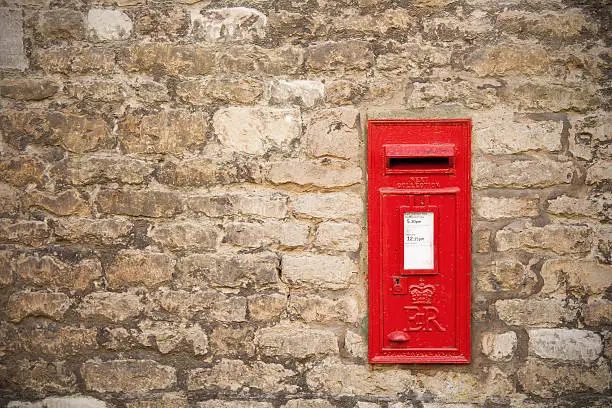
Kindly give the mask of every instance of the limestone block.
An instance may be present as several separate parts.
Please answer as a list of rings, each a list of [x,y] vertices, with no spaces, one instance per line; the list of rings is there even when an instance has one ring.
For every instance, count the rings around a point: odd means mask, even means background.
[[[25,359],[14,361],[9,367],[0,366],[0,372],[5,381],[5,387],[20,392],[28,391],[35,396],[42,397],[50,393],[63,394],[69,394],[77,392],[76,376],[69,367],[67,361],[46,361],[42,359],[29,360]]]
[[[515,291],[529,295],[536,285],[538,280],[536,274],[532,271],[533,264],[537,262],[537,258],[524,263],[519,259],[512,256],[501,256],[501,253],[489,262],[477,262],[475,266],[475,275],[477,287],[480,291],[494,293]]]
[[[612,164],[610,160],[602,160],[596,162],[591,166],[587,169],[586,183],[592,185],[598,185],[608,183],[612,180]]]
[[[217,400],[210,400],[204,401],[197,403],[197,408],[273,408],[272,404],[268,402],[261,402],[249,400]]]
[[[263,93],[263,86],[260,80],[250,78],[212,77],[204,80],[191,80],[178,82],[176,92],[180,100],[196,105],[201,105],[205,106],[218,101],[225,104],[252,105],[258,101]]]
[[[345,222],[323,222],[318,224],[314,243],[319,247],[341,251],[356,251],[360,248],[361,234],[361,227],[357,224]]]
[[[268,24],[267,17],[262,13],[252,8],[240,7],[231,7],[233,8],[211,9],[203,10],[198,14],[192,13],[193,35],[198,39],[210,42],[246,42],[264,38],[266,34],[266,29]]]
[[[23,70],[28,67],[28,61],[25,55],[23,41],[23,23],[22,10],[18,9],[14,10],[4,7],[0,9],[0,40],[0,68],[14,69]]]
[[[62,326],[52,323],[45,323],[34,327],[23,327],[19,329],[15,340],[18,343],[16,348],[28,353],[35,354],[44,354],[59,357],[71,356],[98,349],[97,338],[97,330],[79,327],[66,326]]]
[[[351,356],[364,359],[367,358],[367,344],[361,335],[352,330],[347,330],[345,334],[345,347],[348,352]]]
[[[279,293],[275,293],[271,294],[260,294],[249,296],[248,301],[249,315],[252,320],[259,321],[266,321],[275,319],[282,315],[285,311],[287,307],[287,296]]]
[[[612,283],[612,266],[599,263],[589,259],[582,259],[578,260],[570,259],[551,259],[544,262],[541,268],[541,275],[543,279],[543,286],[540,293],[564,295],[568,292],[578,297],[585,295],[599,294],[603,294]]]
[[[5,182],[17,187],[24,187],[31,183],[41,186],[43,184],[44,178],[45,165],[42,161],[35,157],[19,155],[0,160],[0,178]]]
[[[270,218],[286,218],[288,211],[287,203],[288,197],[281,192],[259,191],[246,192],[220,193],[197,195],[192,196],[187,199],[187,206],[193,211],[204,214],[210,217],[219,217],[235,215],[246,215]]]
[[[157,224],[150,228],[147,234],[154,242],[161,246],[172,250],[191,249],[204,249],[213,250],[216,248],[220,233],[216,227],[209,225],[204,225],[199,222],[190,222],[178,222],[166,224]]]
[[[133,27],[131,19],[123,12],[119,10],[103,9],[96,9],[94,8],[89,10],[87,17],[87,27],[90,37],[96,40],[105,41],[124,40],[129,38]]]
[[[186,319],[200,319],[208,321],[233,322],[242,322],[246,321],[247,306],[247,301],[245,297],[241,296],[227,296],[222,293],[211,290],[197,290],[193,291],[177,290],[170,290],[166,288],[161,288],[151,296],[154,315],[158,317],[158,313],[167,313],[169,317],[176,316]]]
[[[517,348],[518,343],[516,333],[512,330],[507,332],[500,333],[488,332],[484,333],[482,339],[482,352],[494,361],[509,361],[512,359]]]
[[[221,144],[233,151],[242,152],[255,155],[262,155],[274,147],[289,151],[291,143],[301,135],[301,118],[298,110],[292,109],[256,107],[258,108],[232,107],[219,109],[214,115],[213,122],[215,132]]]
[[[578,8],[570,8],[562,11],[547,11],[543,13],[537,13],[519,10],[505,11],[499,14],[496,25],[504,31],[512,33],[519,33],[549,40],[565,40],[567,41],[577,39],[584,32],[589,32],[594,33],[598,29],[598,25],[590,19],[588,15]]]
[[[125,219],[119,218],[94,219],[86,218],[58,218],[56,222],[54,230],[55,234],[65,240],[75,243],[79,243],[86,242],[105,245],[114,245],[119,243],[123,243],[133,228],[133,224]]]
[[[303,222],[273,221],[245,223],[247,222],[233,222],[225,225],[225,235],[222,242],[244,247],[257,248],[267,246],[272,244],[287,247],[297,247],[307,245],[310,228],[308,224]]]
[[[75,395],[77,396],[53,397],[49,397],[39,401],[33,402],[24,402],[12,401],[8,403],[8,408],[107,408],[107,404],[103,401],[92,397],[81,396]]]
[[[203,355],[207,353],[208,349],[208,338],[206,333],[199,324],[188,324],[184,322],[179,323],[159,321],[144,320],[140,322],[138,326],[140,331],[137,337],[140,343],[146,346],[154,346],[163,354],[167,354],[178,348],[181,343],[184,342],[190,345],[194,355]]]
[[[19,243],[31,246],[41,246],[49,236],[49,228],[46,222],[38,221],[14,221],[11,219],[0,219],[0,243]]]
[[[69,308],[71,304],[70,299],[64,293],[34,292],[21,291],[10,294],[5,312],[9,320],[14,322],[18,322],[29,316],[41,316],[50,318],[54,320],[60,320]]]
[[[577,311],[575,304],[563,300],[558,298],[545,298],[543,299],[533,298],[527,299],[515,299],[499,300],[495,302],[495,308],[500,319],[510,325],[521,326],[546,327],[552,327],[566,323],[572,322],[576,319]]]
[[[551,63],[551,58],[543,47],[536,45],[526,47],[521,46],[497,45],[478,49],[469,56],[466,65],[480,76],[494,76],[512,74],[537,75],[546,73],[550,69]]]
[[[70,264],[64,262],[52,256],[34,254],[30,256],[23,255],[16,259],[14,263],[14,268],[17,279],[31,286],[42,288],[69,288],[75,290],[84,290],[90,287],[92,282],[102,277],[102,267],[100,261],[96,258],[89,258]]]
[[[575,361],[583,363],[589,363],[598,359],[603,349],[602,339],[598,334],[587,330],[567,329],[533,329],[528,330],[529,340],[529,353],[545,359],[549,359]]]
[[[315,356],[321,356],[329,354],[338,354],[338,344],[335,334],[331,331],[315,329],[309,327],[290,324],[281,324],[276,326],[261,329],[256,332],[255,339],[255,343],[259,352],[266,356],[276,357],[303,358]]]
[[[585,324],[589,326],[603,326],[612,324],[612,303],[609,299],[594,297],[589,297],[587,304],[582,306],[582,314]]]
[[[59,216],[78,215],[90,215],[91,211],[88,203],[76,189],[71,189],[53,194],[51,194],[35,190],[30,192],[24,200],[27,206],[31,208],[35,207]]]
[[[539,197],[535,195],[511,197],[504,197],[477,195],[474,200],[474,204],[476,215],[485,219],[491,220],[505,218],[532,217],[537,217],[539,214]]]
[[[182,204],[178,194],[174,192],[166,191],[142,190],[137,191],[104,189],[100,191],[96,198],[96,202],[99,209],[102,213],[135,216],[140,216],[156,218],[165,217],[171,217],[181,212],[182,208]]]
[[[52,39],[79,40],[83,39],[85,32],[85,26],[83,16],[79,11],[66,8],[64,9],[54,9],[41,12],[39,16],[38,27],[38,31],[43,37]]]
[[[206,75],[212,73],[215,65],[215,53],[206,47],[195,45],[164,43],[143,43],[124,48],[120,55],[119,62],[128,72],[145,72],[149,73],[158,72],[162,72],[174,76],[180,75],[187,76],[193,76]]]
[[[82,318],[100,318],[117,323],[138,316],[145,307],[141,302],[141,296],[133,293],[95,292],[94,292],[84,297],[77,310]]]
[[[289,299],[288,306],[288,311],[306,322],[328,322],[341,321],[349,323],[355,323],[359,321],[360,317],[357,299],[353,296],[345,296],[323,297],[312,294],[292,293]]]
[[[294,214],[298,216],[339,220],[356,220],[362,215],[363,205],[361,197],[353,193],[336,192],[332,193],[308,193],[298,195],[291,199]]]
[[[349,186],[360,183],[362,178],[362,173],[361,168],[353,164],[337,160],[324,159],[320,162],[314,161],[289,160],[278,162],[270,162],[269,169],[266,178],[270,181],[275,184],[293,183],[299,185],[314,186],[328,188]]]
[[[587,226],[574,224],[549,224],[542,227],[537,227],[529,222],[515,222],[498,231],[495,238],[498,251],[505,251],[513,249],[547,249],[559,254],[577,253],[586,252],[591,249],[592,233],[591,229]]]
[[[352,277],[357,271],[357,265],[349,258],[345,255],[325,255],[302,253],[285,253],[282,258],[281,267],[283,280],[293,286],[300,286],[334,289],[344,288],[348,286]]]
[[[128,184],[138,184],[143,182],[153,171],[153,167],[145,161],[128,157],[116,155],[95,154],[86,156],[78,155],[70,155],[67,159],[56,164],[51,169],[51,175],[56,179],[62,180],[69,184],[80,186],[89,184],[111,182],[118,182]]]
[[[359,40],[346,40],[337,42],[328,42],[312,45],[308,48],[308,51],[306,64],[308,69],[316,72],[318,71],[349,70],[365,70],[374,64],[374,56],[367,42]]]
[[[311,108],[322,103],[324,99],[324,85],[321,81],[307,80],[278,80],[270,84],[269,91],[269,102],[273,105],[298,105],[307,108]]]
[[[57,83],[48,79],[24,78],[17,78],[13,79],[4,79],[0,80],[0,96],[18,100],[32,100],[36,101],[45,99],[54,96],[59,88]]]
[[[514,187],[516,188],[543,187],[561,184],[567,184],[571,182],[574,171],[574,167],[570,161],[558,162],[543,158],[540,160],[516,160],[500,159],[492,161],[488,159],[483,158],[475,162],[474,169],[474,187],[479,188]]]
[[[126,408],[189,408],[189,404],[186,394],[179,392],[174,392],[172,393],[163,393],[160,397],[159,395],[154,399],[148,399],[141,397],[136,401],[126,403]],[[140,0],[119,0],[122,1],[142,1]]]
[[[593,197],[589,199],[585,199],[570,197],[566,195],[563,195],[548,201],[548,207],[547,212],[560,215],[575,215],[591,217],[595,217],[604,211],[606,201],[611,201],[612,199],[609,195],[605,195],[601,198],[597,197]]]
[[[210,340],[210,350],[217,356],[224,356],[228,357],[247,356],[252,357],[255,355],[254,334],[254,330],[249,327],[234,328],[223,325],[220,325],[213,328]]]
[[[318,398],[319,399],[294,399],[288,400],[286,404],[281,407],[283,408],[333,408],[336,406],[326,400]]]
[[[112,262],[107,268],[106,273],[107,280],[110,288],[115,289],[126,286],[132,286],[143,285],[147,287],[154,287],[161,283],[172,279],[172,275],[174,270],[175,260],[172,256],[162,253],[126,249],[120,251]]]
[[[314,111],[306,120],[305,145],[308,152],[315,157],[332,156],[341,158],[354,160],[358,158],[360,151],[360,140],[358,128],[358,110],[351,108],[337,108]]]
[[[176,383],[176,370],[172,367],[162,365],[152,360],[115,360],[102,362],[94,360],[88,360],[81,366],[81,373],[87,390],[104,393],[113,392],[146,392],[156,390],[165,389],[172,386]]]

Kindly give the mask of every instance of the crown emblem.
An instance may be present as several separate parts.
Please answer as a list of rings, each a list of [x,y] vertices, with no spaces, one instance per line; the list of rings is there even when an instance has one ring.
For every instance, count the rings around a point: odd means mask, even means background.
[[[412,304],[431,304],[433,297],[435,293],[435,288],[433,285],[424,283],[423,279],[420,279],[420,283],[417,285],[411,285],[408,290],[409,293],[412,299]]]

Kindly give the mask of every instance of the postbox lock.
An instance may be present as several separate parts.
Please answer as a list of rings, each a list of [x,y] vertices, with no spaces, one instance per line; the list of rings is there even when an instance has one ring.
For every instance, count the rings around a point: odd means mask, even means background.
[[[397,343],[402,343],[407,342],[410,340],[410,336],[403,331],[396,331],[389,333],[387,337],[389,341]]]

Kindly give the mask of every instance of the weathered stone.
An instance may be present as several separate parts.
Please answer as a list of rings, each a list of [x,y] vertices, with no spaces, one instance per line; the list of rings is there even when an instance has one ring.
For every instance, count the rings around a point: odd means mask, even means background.
[[[514,114],[505,110],[495,110],[475,115],[474,122],[474,138],[477,145],[484,152],[497,155],[504,154],[511,154],[520,152],[536,150],[553,152],[562,150],[561,135],[563,128],[563,122],[550,120],[534,120]]]
[[[591,247],[591,229],[585,225],[559,224],[549,224],[542,227],[537,227],[529,222],[515,222],[496,232],[496,243],[498,251],[505,251],[513,249],[547,249],[559,254],[573,253],[577,253],[589,251]]]
[[[290,222],[267,221],[250,223],[240,222],[233,222],[225,225],[225,236],[222,242],[244,247],[257,248],[274,244],[286,247],[295,247],[307,245],[310,228],[308,224],[301,222]]]
[[[59,216],[78,215],[89,215],[91,211],[87,202],[77,190],[71,189],[54,194],[51,194],[35,190],[29,193],[26,199],[29,207],[37,207]]]
[[[109,49],[96,47],[94,48],[71,47],[67,48],[52,48],[34,51],[34,57],[36,62],[44,71],[54,73],[87,73],[91,72],[104,73],[110,73],[114,71],[115,67],[115,55],[114,51]]]
[[[541,358],[549,359],[578,361],[584,363],[592,362],[599,358],[603,348],[601,337],[596,333],[584,330],[568,329],[533,329],[528,330],[529,340],[529,351],[531,355],[535,355]]]
[[[282,408],[334,408],[334,405],[328,401],[323,399],[293,399],[288,401]]]
[[[24,187],[32,183],[38,185],[42,185],[44,178],[44,163],[35,157],[23,156],[14,156],[0,161],[0,177],[3,181],[8,183],[17,187]]]
[[[571,126],[569,130],[569,151],[575,157],[589,161],[593,159],[598,150],[604,150],[607,145],[606,141],[612,133],[612,121],[606,113],[598,114],[593,115],[581,116],[574,120],[572,116],[569,117]]]
[[[481,343],[482,347],[482,352],[490,359],[494,361],[510,361],[513,357],[516,351],[518,342],[516,334],[514,331],[510,331],[501,333],[485,332],[482,337]]]
[[[307,108],[311,108],[322,103],[324,99],[324,86],[322,82],[310,80],[293,80],[289,81],[283,80],[279,80],[271,83],[269,90],[269,102],[274,105],[298,105]]]
[[[573,322],[576,317],[577,311],[574,304],[558,298],[548,298],[544,299],[532,298],[530,299],[515,299],[499,300],[495,302],[495,308],[500,319],[510,325],[520,326],[553,327],[565,323]]]
[[[0,288],[11,285],[13,282],[13,278],[12,253],[8,251],[0,251]]]
[[[527,110],[557,112],[568,111],[572,110],[579,112],[583,112],[593,108],[597,108],[601,103],[598,94],[584,87],[571,87],[559,85],[547,85],[529,82],[521,83],[510,85],[500,90],[498,95],[509,103],[521,109]]]
[[[220,400],[209,400],[197,403],[197,408],[272,408],[273,406],[270,402],[262,402],[247,400]]]
[[[308,117],[305,134],[305,145],[308,153],[316,157],[331,156],[354,160],[358,158],[360,151],[360,139],[358,129],[358,110],[351,108],[338,108],[317,111]]]
[[[255,352],[255,346],[253,341],[254,337],[254,331],[250,328],[234,328],[223,326],[218,326],[213,328],[211,336],[211,350],[215,355],[228,356],[247,356],[252,357]]]
[[[58,163],[51,169],[51,173],[54,178],[62,180],[69,184],[76,185],[84,185],[96,183],[115,182],[119,182],[129,184],[138,184],[143,182],[153,171],[152,166],[145,161],[122,156],[98,155],[79,156],[71,155],[65,160]]]
[[[58,407],[65,408],[108,408],[105,402],[92,397],[76,396],[68,396],[66,397],[49,397],[36,402],[19,402],[13,401],[8,404],[8,408],[54,408]]]
[[[204,80],[197,80],[183,81],[178,83],[176,91],[178,97],[183,101],[188,102],[194,105],[208,105],[215,101],[219,101],[225,103],[233,103],[243,105],[252,105],[260,98],[263,92],[263,86],[260,80],[249,78],[242,78],[238,79],[228,78],[208,78]]]
[[[217,246],[219,231],[213,226],[209,226],[194,222],[179,222],[170,224],[158,224],[148,231],[148,236],[155,242],[161,246],[171,249],[205,249],[214,250]]]
[[[54,9],[41,12],[39,16],[38,31],[43,37],[56,39],[75,40],[81,40],[84,36],[84,24],[83,15],[79,12],[75,10],[71,10],[67,9]]]
[[[583,10],[576,8],[572,8],[561,11],[548,11],[535,13],[526,11],[519,10],[505,11],[499,14],[497,18],[497,26],[505,31],[516,34],[533,36],[548,39],[552,41],[566,40],[570,40],[578,38],[585,32],[595,33],[598,29],[598,25],[592,21]]]
[[[0,96],[20,100],[42,100],[51,97],[58,91],[59,87],[54,81],[46,79],[20,78],[13,79],[4,79],[0,80]]]
[[[548,212],[551,213],[561,215],[580,215],[590,217],[595,217],[604,211],[604,201],[597,201],[593,199],[583,199],[571,197],[563,195],[552,200],[548,200]],[[604,196],[604,200],[609,197]]]
[[[318,224],[314,243],[319,247],[327,249],[331,249],[341,251],[356,251],[360,248],[361,229],[359,225],[345,222],[323,222]]]
[[[93,80],[91,81],[86,81],[72,82],[66,85],[65,88],[66,93],[72,97],[82,101],[92,101],[113,102],[117,103],[123,101],[126,97],[127,92],[125,87],[122,83],[110,80]]]
[[[417,82],[407,85],[406,96],[401,98],[407,109],[419,109],[429,107],[433,105],[450,104],[458,104],[474,110],[478,110],[495,106],[498,102],[498,93],[496,90],[500,85],[499,81],[492,79],[471,79],[460,77],[453,77],[449,78],[445,73],[443,78],[433,78],[428,82]]]
[[[492,261],[483,263],[478,263],[475,269],[475,273],[477,288],[481,291],[494,293],[516,291],[522,294],[529,294],[535,287],[538,280],[536,275],[532,269],[533,264],[537,262],[536,258],[525,263],[511,256],[497,256]]]
[[[143,285],[147,287],[154,287],[165,281],[171,280],[176,261],[172,256],[162,253],[155,253],[146,251],[130,250],[121,250],[110,265],[106,269],[106,277],[110,288],[115,289],[126,286],[130,286]]]
[[[238,74],[253,75],[253,73],[263,73],[276,76],[297,74],[301,71],[304,61],[304,53],[302,49],[298,47],[290,45],[285,45],[278,48],[262,48],[257,46],[247,45],[238,45],[225,48],[217,55],[217,69],[221,72],[230,72]]]
[[[227,296],[215,291],[199,291],[189,292],[182,290],[174,291],[165,289],[161,289],[152,295],[152,299],[157,306],[159,310],[164,311],[172,315],[181,317],[187,319],[202,319],[210,321],[215,320],[223,322],[242,322],[246,320],[246,298],[241,296]]]
[[[243,7],[233,7],[229,8],[202,10],[199,15],[192,15],[193,33],[196,38],[202,40],[210,42],[246,42],[266,37],[267,17],[263,14],[255,9]]]
[[[140,332],[138,336],[139,342],[146,346],[155,346],[163,354],[167,354],[177,349],[183,342],[191,345],[194,355],[203,355],[207,353],[208,349],[208,338],[204,330],[197,323],[193,324],[179,323],[146,320],[139,323]]]
[[[469,56],[466,65],[480,76],[494,76],[512,74],[537,75],[546,73],[550,69],[551,63],[551,58],[542,46],[537,46],[528,47],[520,46],[498,45],[484,48],[476,51]]]
[[[210,368],[202,368],[193,370],[188,373],[187,386],[189,390],[197,390],[208,389],[211,387],[216,387],[234,392],[246,387],[273,393],[286,391],[287,392],[296,392],[297,386],[291,384],[292,378],[296,373],[294,371],[286,369],[280,364],[265,363],[260,361],[253,362],[248,365],[239,360],[234,360],[222,359],[220,362]]]
[[[62,218],[56,220],[54,227],[55,234],[65,240],[75,243],[81,243],[85,242],[106,245],[112,245],[124,243],[126,238],[133,228],[133,224],[128,221],[121,218],[96,219],[82,218]]]
[[[159,83],[155,81],[144,78],[140,78],[135,84],[136,90],[137,95],[146,102],[162,102],[170,100],[167,87],[163,83]]]
[[[531,358],[526,363],[518,372],[518,376],[519,382],[526,392],[546,398],[557,398],[561,395],[565,394],[581,392],[591,392],[602,393],[609,387],[610,371],[608,365],[604,362],[591,367],[576,365],[551,365],[550,363]]]
[[[235,215],[247,215],[263,217],[280,218],[286,218],[288,209],[287,206],[287,196],[281,192],[255,191],[247,192],[221,193],[193,196],[187,199],[187,206],[193,211],[203,213],[210,217],[219,217]]]
[[[176,393],[165,393],[160,396],[154,399],[145,399],[141,398],[137,401],[127,403],[125,408],[189,408],[189,403],[186,395],[177,391]]]
[[[127,153],[165,153],[180,154],[188,150],[197,149],[205,144],[208,125],[208,118],[206,114],[200,111],[191,113],[183,110],[171,109],[149,114],[136,111],[128,112],[119,125],[119,142],[123,150]]]
[[[255,343],[259,352],[266,356],[279,357],[302,358],[332,354],[338,354],[338,344],[335,334],[331,331],[315,329],[309,327],[290,324],[282,324],[275,326],[258,330],[255,336]]]
[[[11,9],[2,7],[0,10],[0,36],[3,40],[0,44],[0,68],[15,69],[24,70],[29,65],[25,55],[23,41],[23,18],[21,9]]]
[[[46,354],[56,356],[70,356],[97,349],[97,330],[79,327],[63,326],[59,326],[55,324],[45,324],[40,327],[30,328],[21,328],[18,333],[18,337],[19,347],[22,351],[33,354]]]
[[[34,255],[30,256],[22,256],[16,259],[14,265],[14,269],[18,280],[25,282],[29,285],[42,288],[68,288],[76,290],[84,290],[90,287],[92,282],[102,277],[102,267],[99,260],[94,258],[89,259],[85,259],[77,263],[70,265],[50,256],[45,256]]]
[[[358,304],[356,298],[351,296],[337,296],[332,298],[306,294],[294,293],[289,297],[288,311],[307,322],[328,322],[341,321],[349,323],[356,323],[360,317]]]
[[[363,205],[361,198],[356,194],[340,192],[332,193],[310,193],[298,195],[292,199],[293,209],[295,215],[308,217],[347,220],[356,220],[362,215]]]
[[[92,151],[103,148],[111,147],[114,141],[110,128],[104,119],[94,116],[89,116],[67,112],[51,112],[46,116],[51,130],[59,139],[60,144],[67,150],[77,153],[82,153]]]
[[[73,393],[77,391],[76,376],[70,369],[65,361],[47,361],[39,359],[37,360],[20,360],[15,362],[2,373],[3,383],[3,387],[23,392],[27,391],[31,393],[35,396],[42,396],[55,393],[62,394]]]
[[[20,210],[23,193],[23,189],[15,188],[9,185],[0,182],[0,217],[10,217],[14,216],[18,214]]]
[[[364,340],[362,336],[355,332],[351,330],[347,330],[345,334],[345,340],[344,345],[346,350],[351,356],[364,359],[367,358],[367,344]]]
[[[235,288],[248,288],[253,287],[259,289],[271,286],[276,286],[278,281],[277,272],[279,261],[277,255],[271,252],[259,252],[261,253],[245,254],[224,253],[214,254],[193,254],[180,259],[177,265],[178,275],[176,280],[187,286],[197,287],[205,282],[212,286]]]
[[[539,197],[536,195],[530,195],[528,196],[507,197],[487,196],[476,196],[474,201],[475,211],[479,217],[490,220],[505,218],[532,217],[539,216]]]
[[[595,163],[587,169],[586,183],[592,185],[598,185],[608,183],[612,180],[612,164],[610,160],[605,161],[603,160]]]
[[[144,306],[141,302],[141,296],[134,293],[95,292],[84,297],[77,310],[82,318],[101,318],[118,323],[137,316],[143,311]]]
[[[512,161],[505,159],[497,159],[493,161],[483,158],[475,163],[474,172],[474,184],[476,188],[514,187],[518,188],[539,187],[545,187],[560,184],[566,184],[571,182],[574,172],[574,168],[571,162],[557,162],[546,159],[536,160],[516,160]]]
[[[213,51],[201,46],[165,43],[141,43],[124,49],[120,56],[120,63],[127,71],[134,72],[160,73],[175,76],[179,75],[190,76],[206,75],[212,73],[215,65],[215,55]]]
[[[354,395],[388,396],[394,396],[408,389],[412,389],[416,384],[416,379],[409,371],[401,370],[369,370],[367,366],[362,364],[346,364],[334,358],[328,358],[319,363],[306,373],[306,381],[309,388],[313,391],[330,395],[350,396]]]
[[[157,180],[162,183],[177,186],[206,186],[237,183],[244,182],[261,182],[262,178],[260,164],[256,161],[242,159],[226,162],[221,162],[211,158],[197,158],[178,162],[176,161],[167,161],[157,170],[156,175]]]
[[[146,392],[154,390],[165,389],[172,386],[176,383],[176,370],[172,367],[162,365],[152,360],[116,360],[103,362],[92,360],[88,360],[81,366],[81,374],[85,383],[85,389],[104,393],[107,392]]]
[[[16,221],[5,219],[0,219],[0,243],[20,243],[31,246],[40,246],[46,239],[49,235],[49,229],[46,222],[36,221]]]
[[[213,122],[215,132],[221,143],[227,148],[236,151],[256,155],[262,155],[272,149],[279,149],[286,150],[290,149],[292,142],[301,135],[301,118],[298,110],[292,109],[258,107],[254,108],[237,107],[219,109],[214,115]]]
[[[44,316],[56,320],[60,320],[69,308],[71,303],[69,297],[62,293],[34,292],[19,291],[14,293],[9,297],[5,312],[9,320],[14,322],[18,322],[29,316]]]
[[[91,8],[87,15],[87,29],[89,33],[89,36],[96,40],[104,41],[109,40],[124,40],[129,38],[133,27],[131,19],[124,13],[118,10]]]
[[[182,211],[182,204],[179,196],[174,192],[147,190],[136,191],[122,190],[101,190],[96,197],[96,202],[100,211],[104,213],[135,216],[140,216],[157,218],[162,217],[171,217]]]
[[[602,294],[612,285],[612,266],[598,263],[592,260],[586,259],[575,260],[571,259],[553,259],[545,261],[541,268],[541,274],[543,281],[543,286],[540,293],[553,295],[554,294],[563,295],[570,293],[578,297],[585,295]]]
[[[326,42],[310,46],[308,49],[306,65],[309,70],[316,71],[331,71],[338,70],[342,71],[361,70],[369,69],[374,63],[374,55],[370,49],[367,42],[359,40],[347,40],[339,42]]]
[[[286,311],[287,305],[287,296],[279,293],[273,293],[271,294],[257,294],[248,297],[248,306],[250,319],[256,321],[265,321],[277,319],[280,316]]]
[[[357,273],[357,266],[351,259],[344,255],[338,256],[311,254],[305,253],[301,254],[287,253],[283,255],[281,266],[283,280],[293,286],[303,286],[319,288],[338,289],[347,287],[353,274]]]
[[[599,327],[612,324],[612,303],[609,299],[602,298],[589,297],[587,304],[582,306],[582,316],[586,325],[591,326]]]
[[[274,184],[279,184],[290,183],[308,186],[310,185],[327,188],[340,187],[348,186],[360,183],[362,178],[362,172],[360,168],[350,163],[338,160],[324,159],[318,162],[316,161],[310,161],[294,160],[278,162],[271,162],[266,178]]]

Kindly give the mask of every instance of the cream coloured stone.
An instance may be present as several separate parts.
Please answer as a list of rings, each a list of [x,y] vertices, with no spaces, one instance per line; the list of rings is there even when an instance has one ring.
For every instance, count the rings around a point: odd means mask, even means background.
[[[250,41],[265,37],[267,24],[267,17],[262,13],[252,8],[240,7],[230,7],[232,8],[212,9],[205,9],[198,13],[193,11],[191,17],[193,28],[193,33],[196,38],[210,42],[239,42]]]
[[[77,310],[82,318],[100,318],[118,323],[137,316],[144,310],[144,306],[141,302],[141,296],[134,293],[95,292],[84,297]]]
[[[490,220],[505,218],[534,217],[539,216],[539,197],[536,195],[528,195],[530,196],[510,197],[482,196],[476,196],[474,200],[474,205],[477,216]]]
[[[269,100],[270,104],[277,105],[297,105],[310,108],[323,102],[324,96],[324,86],[322,82],[310,80],[279,80],[274,82],[270,85],[269,92],[270,93]]]
[[[273,148],[279,148],[289,151],[291,142],[298,138],[301,133],[301,119],[299,111],[295,109],[255,107],[253,108],[239,107],[221,108],[214,114],[213,123],[216,135],[223,146],[234,151],[257,155],[262,155]]]
[[[90,36],[96,39],[104,41],[107,40],[124,40],[129,38],[133,27],[133,24],[130,18],[123,12],[119,10],[103,9],[90,9],[87,16],[87,29],[89,30]]]
[[[2,40],[0,43],[0,68],[16,69],[23,70],[29,65],[24,51],[23,36],[23,18],[21,9],[11,9],[2,7],[0,10],[0,37]]]
[[[516,334],[513,330],[501,333],[488,332],[484,333],[482,339],[482,352],[494,361],[509,361],[512,359],[517,347],[518,342]]]
[[[360,141],[358,127],[358,111],[353,108],[336,108],[317,111],[308,116],[306,126],[306,130],[304,135],[306,148],[309,153],[315,157],[332,156],[354,160],[358,158],[360,151]]]
[[[598,359],[603,349],[602,339],[599,334],[588,330],[566,329],[559,328],[557,329],[534,329],[528,330],[529,340],[529,351],[531,355],[535,355],[541,358],[550,359],[575,361],[583,363],[589,363]]]
[[[163,354],[167,354],[174,350],[179,346],[182,341],[191,344],[194,355],[203,355],[207,353],[208,349],[208,338],[205,332],[198,323],[190,325],[183,322],[179,323],[145,320],[139,323],[140,332],[137,337],[140,343],[146,346],[157,346],[157,349]]]
[[[107,404],[103,401],[91,397],[75,395],[76,396],[53,397],[49,397],[36,402],[19,402],[15,401],[9,402],[7,408],[106,408]]]
[[[605,183],[609,183],[612,178],[612,160],[601,160],[596,162],[591,166],[587,169],[586,184],[597,185]]]
[[[573,260],[575,259],[551,259],[544,262],[541,268],[541,273],[544,283],[541,292],[545,294],[552,294],[565,295],[568,290],[573,294],[577,296],[581,296],[585,294],[603,294],[608,287],[612,285],[612,267],[609,265],[601,264],[595,261],[587,259]]]
[[[600,213],[604,211],[606,202],[612,201],[612,195],[607,194],[599,199],[595,197],[588,199],[576,198],[563,195],[551,200],[548,200],[548,207],[547,212],[560,215],[577,215],[591,217],[595,217]]]
[[[153,360],[115,360],[102,362],[94,360],[88,360],[81,366],[81,373],[87,390],[102,392],[146,392],[154,390],[165,389],[173,386],[176,382],[176,371],[173,367],[162,365]]]
[[[356,332],[352,330],[347,330],[345,333],[345,347],[351,356],[365,359],[367,356],[367,344],[364,340],[362,336]]]
[[[275,184],[293,183],[299,185],[323,187],[328,188],[339,187],[343,187],[361,183],[362,175],[361,168],[350,163],[342,161],[331,161],[328,159],[319,162],[313,161],[292,160],[279,162],[273,162],[269,164],[269,169],[266,178]]]
[[[302,358],[335,354],[339,352],[337,340],[335,335],[332,331],[317,329],[300,325],[282,323],[276,326],[260,329],[256,332],[255,339],[256,346],[260,353],[266,356],[279,357]]]
[[[515,299],[497,300],[495,303],[495,308],[500,319],[509,325],[520,326],[543,327],[554,327],[561,324],[573,322],[576,319],[577,311],[576,305],[571,301],[567,303],[563,300],[558,298],[532,298],[530,299]]]
[[[297,195],[291,199],[294,214],[300,216],[339,220],[355,220],[362,215],[363,208],[363,204],[360,196],[352,193],[336,192],[331,193],[309,193]]]
[[[190,209],[197,212],[203,213],[210,217],[219,217],[231,215],[246,215],[275,218],[285,218],[288,212],[287,203],[287,197],[284,193],[264,191],[260,192],[254,191],[248,192],[217,193],[193,195],[187,199],[187,204]]]
[[[529,222],[515,222],[498,231],[495,238],[498,251],[506,251],[519,248],[531,250],[538,249],[549,249],[556,253],[561,254],[586,252],[591,249],[592,233],[591,229],[587,226],[578,224],[549,224],[542,227],[538,227]]]
[[[339,256],[317,254],[301,253],[285,253],[281,260],[282,279],[292,286],[300,287],[304,286],[309,287],[335,289],[339,289],[347,287],[351,278],[357,271],[357,266],[350,258],[345,255],[337,255]]]
[[[344,251],[356,251],[360,248],[361,229],[359,225],[346,222],[323,222],[318,224],[314,244],[322,248]]]
[[[328,322],[341,321],[351,323],[356,323],[359,318],[359,309],[357,299],[352,296],[346,296],[323,297],[312,294],[304,294],[296,292],[291,294],[288,305],[288,311],[307,322]]]
[[[568,161],[562,162],[553,161],[545,158],[534,160],[530,159],[526,160],[492,159],[483,158],[475,162],[474,166],[473,181],[476,188],[514,187],[518,188],[539,187],[543,187],[561,184],[567,184],[571,182],[574,171],[574,167],[572,163]]]
[[[19,291],[10,295],[6,307],[5,312],[9,320],[14,322],[18,322],[29,316],[42,316],[50,318],[54,320],[60,320],[69,308],[71,304],[69,297],[62,293],[37,292]]]
[[[273,408],[272,404],[268,402],[262,402],[247,400],[208,400],[197,403],[197,408]]]

